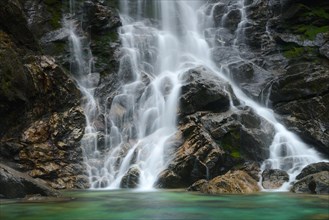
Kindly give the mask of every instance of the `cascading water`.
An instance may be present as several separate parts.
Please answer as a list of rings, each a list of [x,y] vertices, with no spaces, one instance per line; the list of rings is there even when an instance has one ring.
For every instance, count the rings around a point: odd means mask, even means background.
[[[180,89],[180,83],[179,76],[189,68],[200,65],[199,56],[207,57],[209,53],[206,49],[206,42],[198,35],[197,16],[190,16],[199,4],[198,1],[189,2],[185,1],[174,2],[170,1],[143,1],[130,1],[126,0],[121,2],[122,11],[121,18],[123,25],[119,32],[122,43],[123,56],[120,62],[119,76],[124,83],[119,94],[113,98],[111,106],[105,113],[108,130],[106,137],[106,143],[109,150],[104,159],[104,165],[101,170],[94,169],[92,187],[107,187],[111,188],[126,187],[127,182],[126,177],[131,178],[137,177],[139,181],[138,186],[145,189],[152,188],[157,176],[166,166],[166,150],[170,149],[170,140],[176,132],[177,101]],[[152,16],[161,22],[157,23],[145,17],[147,8],[153,8]]]
[[[261,167],[262,170],[267,169],[278,169],[286,171],[290,175],[290,180],[277,190],[283,190],[284,191],[289,189],[290,183],[294,181],[296,176],[299,174],[302,168],[311,163],[315,163],[323,160],[316,151],[310,148],[295,135],[289,131],[281,124],[277,121],[273,112],[271,109],[264,107],[255,102],[242,92],[240,88],[230,79],[230,73],[227,67],[230,64],[244,60],[240,55],[234,59],[216,65],[221,67],[215,72],[219,75],[229,81],[237,98],[245,105],[251,107],[257,114],[265,119],[274,126],[276,132],[272,143],[269,147],[270,157],[264,161]],[[235,31],[235,38],[232,45],[232,50],[236,51],[240,54],[239,47],[240,45],[244,46],[244,37],[243,28],[246,24],[248,22],[245,11],[245,0],[239,0],[231,6],[232,10],[238,10],[240,13],[241,18],[236,30]],[[203,20],[211,20],[213,17],[213,10],[222,2],[211,4],[204,7],[210,11],[206,17],[211,17]],[[227,14],[224,14],[221,22],[222,26],[218,29],[224,29],[223,24],[225,21]],[[211,69],[216,69],[215,64],[210,62]],[[208,29],[213,26],[213,22],[208,22]],[[223,46],[228,42],[220,41]],[[231,10],[227,10],[229,14]]]
[[[270,158],[264,162],[263,168],[281,169],[287,171],[290,175],[290,181],[293,181],[297,173],[307,164],[322,161],[316,152],[308,147],[276,120],[272,110],[261,106],[245,95],[229,78],[228,64],[242,60],[240,56],[216,65],[211,58],[211,47],[216,44],[228,45],[227,41],[217,32],[226,28],[216,27],[212,12],[217,5],[223,3],[215,3],[207,4],[201,1],[122,0],[121,5],[121,18],[123,25],[119,31],[123,54],[120,62],[119,77],[122,82],[122,86],[118,94],[111,99],[111,104],[103,113],[105,120],[105,154],[101,156],[97,148],[97,131],[93,125],[93,121],[97,114],[97,105],[93,96],[94,82],[98,81],[98,77],[88,79],[91,68],[83,57],[80,42],[81,38],[75,34],[72,21],[69,22],[71,41],[77,68],[79,74],[84,76],[78,82],[86,97],[85,108],[87,119],[86,133],[82,142],[86,157],[86,162],[89,168],[91,188],[109,188],[130,187],[131,181],[135,179],[137,186],[146,189],[152,188],[157,176],[166,166],[169,161],[166,152],[170,147],[170,141],[176,133],[176,121],[178,98],[180,90],[182,74],[195,67],[204,66],[224,80],[231,83],[234,93],[243,105],[250,106],[257,114],[265,119],[274,126],[276,133],[270,148]],[[237,45],[243,40],[243,28],[246,22],[246,16],[244,10],[244,1],[237,1],[232,10],[239,10],[241,14],[241,20],[235,32],[236,38],[231,46],[232,50],[239,52]],[[225,15],[219,25],[225,23]]]
[[[90,179],[91,177],[91,164],[95,163],[95,159],[99,157],[99,153],[97,147],[98,132],[94,125],[95,120],[99,117],[98,108],[98,103],[94,96],[94,93],[99,81],[99,73],[94,71],[94,62],[87,37],[82,34],[83,32],[76,13],[76,2],[73,0],[69,0],[69,4],[70,8],[69,13],[63,20],[64,26],[68,32],[71,58],[70,61],[70,70],[76,81],[77,85],[83,96],[82,104],[86,120],[86,126],[84,135],[81,141],[81,146],[84,154],[84,158],[88,171]]]

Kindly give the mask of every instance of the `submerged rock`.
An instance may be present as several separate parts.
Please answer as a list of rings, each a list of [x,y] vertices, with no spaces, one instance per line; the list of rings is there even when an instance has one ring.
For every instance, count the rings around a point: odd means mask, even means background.
[[[281,187],[284,183],[289,181],[289,175],[285,171],[277,169],[267,169],[263,171],[262,176],[262,185],[264,189],[276,189]]]
[[[27,175],[2,164],[0,164],[0,195],[5,198],[22,198],[28,195],[37,194],[44,196],[58,196],[59,192],[47,186],[45,182],[37,179],[34,179]]]

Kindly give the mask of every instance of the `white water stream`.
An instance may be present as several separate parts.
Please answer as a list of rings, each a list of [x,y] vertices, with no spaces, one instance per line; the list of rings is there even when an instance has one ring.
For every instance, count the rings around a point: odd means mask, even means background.
[[[213,11],[217,4],[206,4],[205,1],[173,0],[121,0],[121,18],[123,25],[119,31],[122,46],[123,56],[120,62],[119,76],[122,81],[122,87],[118,95],[113,98],[111,106],[105,109],[104,113],[106,128],[105,140],[106,154],[101,156],[97,148],[97,130],[93,125],[94,119],[98,116],[97,103],[93,95],[95,86],[98,81],[98,74],[92,73],[92,56],[87,56],[82,50],[82,37],[77,36],[73,20],[68,21],[73,54],[75,59],[76,74],[84,77],[78,78],[79,86],[85,97],[84,107],[87,117],[87,127],[82,143],[86,158],[86,162],[89,168],[91,188],[119,188],[123,177],[132,170],[139,172],[139,187],[145,189],[152,188],[157,176],[167,165],[171,158],[167,158],[166,150],[170,147],[170,139],[175,135],[178,99],[181,83],[180,79],[187,70],[200,66],[204,66],[232,85],[235,94],[244,105],[249,106],[260,116],[264,118],[274,126],[276,133],[270,148],[270,157],[263,164],[263,168],[281,169],[289,172],[291,182],[305,165],[322,160],[315,151],[299,140],[297,136],[290,132],[276,120],[272,110],[261,106],[246,96],[229,78],[225,72],[228,63],[215,64],[211,57],[211,46],[217,41],[225,45],[225,40],[219,38],[216,34],[218,27],[214,28]],[[235,32],[236,38],[231,49],[239,52],[237,46],[243,38],[243,27],[247,19],[244,10],[244,1],[239,0],[235,6],[241,13],[241,20]],[[236,57],[232,62],[236,62],[242,58]],[[285,185],[281,190],[286,190],[289,185]]]

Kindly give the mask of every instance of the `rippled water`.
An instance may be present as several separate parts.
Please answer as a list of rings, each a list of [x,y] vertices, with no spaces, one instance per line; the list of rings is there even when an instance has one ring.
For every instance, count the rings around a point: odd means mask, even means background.
[[[171,191],[159,191],[149,192],[127,191],[119,190],[121,191],[78,191],[65,193],[65,196],[73,198],[67,201],[50,201],[28,202],[9,200],[1,200],[0,219],[4,220],[9,219],[15,219],[33,220],[44,219],[48,220],[53,219],[59,219],[63,220],[70,219],[142,219],[254,219],[276,220],[295,219],[329,219],[329,196],[301,195],[286,193],[262,193],[247,195],[207,195],[195,193]]]

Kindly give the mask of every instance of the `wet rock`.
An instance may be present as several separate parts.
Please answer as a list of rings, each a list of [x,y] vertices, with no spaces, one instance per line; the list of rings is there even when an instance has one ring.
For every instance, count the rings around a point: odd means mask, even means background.
[[[232,32],[233,32],[237,29],[238,25],[240,22],[241,18],[241,14],[240,10],[236,9],[232,10],[231,10],[226,14],[225,15],[225,19],[223,21],[223,26],[228,29]]]
[[[229,71],[230,69],[230,76],[233,80],[234,82],[238,84],[241,89],[250,97],[256,100],[257,100],[266,84],[273,78],[272,74],[264,69],[254,64],[243,61],[238,61],[232,63],[228,65]]]
[[[187,191],[201,191],[204,186],[208,184],[208,180],[202,179],[201,179],[197,181],[187,188]]]
[[[225,13],[227,10],[227,5],[225,3],[219,2],[215,2],[218,3],[214,5],[213,12],[213,20],[214,20],[217,27],[221,25],[222,18]]]
[[[240,118],[242,126],[241,131],[241,147],[242,153],[245,157],[250,160],[259,162],[264,160],[264,159],[269,157],[269,151],[268,147],[272,142],[275,132],[273,125],[268,122],[264,119],[259,116],[251,109],[247,110],[241,113]]]
[[[194,184],[188,189],[192,190],[198,190],[203,193],[213,194],[230,193],[249,193],[258,192],[259,188],[256,181],[245,172],[243,171],[232,171],[234,172],[229,172],[224,175],[220,176],[218,176],[208,182],[203,180],[200,180]]]
[[[220,112],[228,110],[230,106],[230,95],[231,89],[228,83],[225,82],[209,70],[201,67],[196,69],[190,70],[183,75],[183,79],[184,83],[181,88],[182,92],[181,91],[180,104],[180,112],[184,115],[193,113],[197,111],[205,111]]]
[[[301,179],[295,183],[294,184],[291,190],[292,192],[299,193],[303,193],[322,194],[329,194],[329,171],[322,171],[320,172],[308,175]]]
[[[329,70],[323,67],[312,65],[305,63],[290,66],[287,70],[287,73],[283,76],[279,77],[277,80],[272,83],[272,87],[270,97],[271,102],[275,105],[277,103],[282,102],[286,102],[320,95],[328,91],[329,77]],[[296,71],[300,70],[300,72]]]
[[[321,66],[307,63],[300,63],[289,66],[286,74],[273,81],[271,88],[270,100],[274,108],[275,112],[279,114],[279,118],[288,128],[296,133],[307,143],[315,147],[319,151],[327,155],[329,154],[329,135],[328,131],[329,127],[329,117],[326,113],[329,102],[328,88],[329,78],[329,71],[325,65]],[[299,107],[303,105],[303,109]]]
[[[117,12],[113,9],[104,4],[104,1],[85,1],[84,4],[84,12],[86,13],[85,24],[84,24],[87,28],[91,28],[91,29],[94,33],[99,32],[105,31],[108,29],[113,29],[118,27],[121,26],[121,21]]]
[[[320,163],[315,163],[308,165],[302,169],[302,170],[300,174],[296,176],[296,179],[299,180],[309,175],[317,173],[323,171],[329,171],[329,162],[318,162]]]
[[[184,124],[180,129],[182,133],[183,142],[181,146],[179,146],[175,153],[175,157],[169,166],[168,169],[174,173],[170,173],[169,177],[174,176],[179,176],[178,181],[173,181],[174,183],[178,183],[180,184],[172,187],[177,188],[183,185],[187,186],[199,179],[208,178],[212,175],[217,172],[217,164],[220,159],[224,160],[224,153],[202,126],[201,126],[190,119],[189,123]],[[166,175],[161,177],[164,177],[161,179],[165,179]]]
[[[216,176],[221,175],[234,168],[238,164],[243,164],[249,162],[242,166],[254,179],[258,180],[259,167],[256,162],[260,162],[269,157],[268,147],[272,140],[274,133],[274,128],[267,122],[254,114],[250,109],[246,109],[239,112],[232,112],[230,111],[219,113],[199,112],[185,117],[180,121],[179,131],[181,135],[182,142],[177,147],[174,153],[172,162],[169,164],[167,173],[169,173],[176,178],[178,185],[170,187],[178,187],[187,186],[200,179],[210,179]],[[165,183],[167,175],[162,175],[160,180]],[[237,169],[243,169],[239,165]]]
[[[320,54],[321,54],[327,58],[329,59],[329,43],[326,43],[322,45],[319,50]]]
[[[289,130],[291,130],[300,136],[301,139],[313,146],[320,152],[324,153],[325,155],[329,155],[329,117],[327,113],[327,108],[325,107],[329,105],[329,94],[324,94],[323,96],[319,95],[308,99],[292,101],[287,103],[280,103],[275,106],[275,111],[280,115],[279,119],[286,125]],[[299,107],[303,105],[303,108]]]
[[[277,169],[267,169],[263,171],[262,176],[262,185],[264,189],[276,189],[281,187],[284,183],[289,181],[289,176],[285,171]]]
[[[255,162],[247,162],[242,165],[243,166],[239,166],[235,169],[243,171],[247,173],[254,179],[258,182],[259,182],[260,178],[260,167],[259,163]]]
[[[0,194],[7,198],[22,198],[28,195],[35,194],[39,194],[43,196],[58,196],[59,194],[58,192],[52,189],[48,186],[44,182],[40,180],[34,179],[23,173],[13,170],[13,169],[2,164],[0,164]]]
[[[235,62],[237,62],[237,58],[239,55],[240,54],[236,51],[231,49],[231,47],[222,46],[218,46],[214,48],[212,48],[212,54],[211,52],[212,59],[216,62],[214,63],[223,64],[229,64]]]
[[[171,170],[167,169],[160,173],[158,179],[155,184],[155,187],[160,188],[181,188],[185,186],[184,182],[181,177]]]
[[[129,169],[125,175],[122,178],[120,185],[121,188],[136,188],[138,186],[139,182],[140,172],[139,168],[134,166],[134,167],[129,168]]]
[[[119,74],[118,72],[121,81],[126,84],[135,81],[136,77],[136,76],[134,73],[134,71],[132,57],[128,56],[130,55],[124,55],[120,60],[120,65]]]

